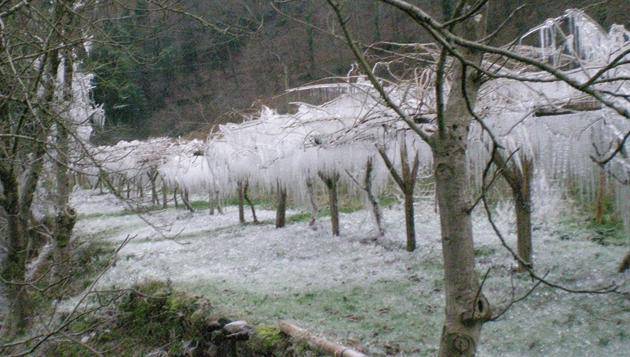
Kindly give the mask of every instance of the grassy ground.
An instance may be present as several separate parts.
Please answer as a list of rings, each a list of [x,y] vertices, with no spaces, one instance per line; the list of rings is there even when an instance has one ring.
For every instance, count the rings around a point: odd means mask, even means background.
[[[443,312],[442,269],[438,219],[431,202],[418,201],[416,219],[418,250],[410,255],[402,249],[404,228],[400,207],[394,204],[384,210],[385,224],[388,234],[379,243],[372,240],[374,232],[369,214],[349,205],[342,216],[342,238],[330,238],[325,210],[315,228],[307,226],[311,214],[296,212],[290,213],[287,228],[278,230],[272,226],[274,212],[259,207],[260,224],[239,225],[235,207],[228,207],[224,216],[209,216],[197,202],[198,212],[190,214],[183,209],[157,210],[147,217],[154,222],[169,222],[169,234],[161,235],[144,225],[137,217],[111,209],[109,214],[84,216],[77,229],[77,234],[92,233],[87,239],[103,239],[115,245],[127,233],[137,236],[122,252],[116,266],[103,279],[103,286],[124,286],[148,279],[171,279],[176,288],[206,297],[227,316],[246,319],[255,323],[273,325],[277,319],[289,319],[330,339],[367,350],[373,355],[434,355],[441,328]],[[485,326],[480,351],[481,356],[564,355],[618,355],[630,341],[621,326],[630,321],[630,303],[621,295],[572,295],[541,287],[523,303],[517,304],[502,320]],[[615,281],[627,290],[627,276],[615,274],[615,269],[625,250],[592,238],[599,232],[575,210],[568,210],[561,221],[535,222],[535,262],[540,271],[550,271],[550,280],[569,286],[592,287]],[[512,276],[513,261],[501,246],[482,215],[474,215],[478,270],[493,269],[485,285],[486,293],[497,309],[510,298],[510,281],[514,281],[517,297],[533,284],[526,276]],[[498,223],[511,243],[515,240],[510,210],[497,212]]]

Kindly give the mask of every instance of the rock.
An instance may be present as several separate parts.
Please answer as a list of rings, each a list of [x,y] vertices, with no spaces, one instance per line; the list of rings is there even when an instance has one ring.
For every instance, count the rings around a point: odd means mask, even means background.
[[[227,324],[223,326],[223,330],[228,334],[232,334],[240,332],[247,328],[250,329],[252,328],[248,326],[246,321],[238,320],[240,321],[235,321]]]
[[[254,329],[248,325],[246,321],[235,321],[225,325],[223,329],[227,339],[240,340],[248,340],[253,333]]]

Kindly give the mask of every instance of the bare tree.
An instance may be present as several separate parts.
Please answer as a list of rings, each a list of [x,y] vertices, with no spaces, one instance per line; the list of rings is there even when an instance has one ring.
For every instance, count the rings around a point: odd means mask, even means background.
[[[309,178],[306,181],[307,194],[309,199],[309,202],[311,210],[311,219],[309,223],[309,226],[314,226],[318,217],[319,210],[316,199],[313,180]]]
[[[470,356],[476,353],[483,323],[493,319],[490,305],[483,293],[482,284],[475,269],[475,263],[471,214],[473,204],[468,187],[468,170],[466,158],[469,131],[472,123],[477,121],[491,137],[495,150],[504,150],[492,132],[474,110],[481,85],[485,79],[505,78],[522,81],[537,81],[526,76],[498,73],[503,66],[482,67],[484,56],[494,56],[492,63],[513,61],[548,73],[553,81],[562,81],[577,90],[584,92],[625,118],[630,118],[630,114],[620,102],[610,97],[623,99],[621,95],[597,89],[592,85],[620,62],[629,51],[622,51],[610,63],[584,82],[579,82],[553,66],[518,53],[510,47],[495,47],[487,44],[501,28],[486,35],[487,1],[460,0],[444,22],[439,22],[418,6],[403,0],[380,0],[385,4],[395,7],[407,15],[431,35],[440,48],[434,75],[436,124],[437,132],[428,132],[417,124],[389,95],[373,72],[349,31],[342,1],[326,0],[335,12],[346,40],[364,72],[387,106],[396,112],[403,121],[431,147],[433,155],[437,198],[440,216],[444,264],[445,304],[445,320],[440,346],[439,356]],[[592,289],[572,289],[555,284],[534,272],[529,261],[519,255],[530,255],[531,245],[523,244],[519,253],[514,252],[506,243],[493,221],[484,195],[481,195],[488,217],[504,246],[537,282],[534,288],[540,283],[572,293],[608,293],[615,290],[614,286]],[[530,208],[527,203],[529,172],[509,178],[524,221],[530,222],[526,215]],[[508,169],[505,176],[516,173],[508,165],[507,159],[501,159],[497,166]],[[450,74],[450,90],[446,97],[446,74]],[[612,155],[621,150],[618,145]],[[619,145],[624,146],[624,138]],[[531,171],[530,166],[523,171]]]
[[[365,192],[370,209],[378,231],[379,237],[383,237],[385,235],[385,231],[382,220],[383,220],[380,206],[377,198],[373,190],[373,171],[374,167],[373,163],[373,159],[370,155],[366,161],[365,171],[362,185],[349,171],[345,170],[347,174],[358,187]]]
[[[516,217],[517,233],[517,252],[521,259],[518,262],[520,271],[524,272],[533,266],[532,255],[532,221],[531,217],[532,213],[532,184],[534,169],[534,163],[532,158],[521,155],[520,165],[515,164],[514,159],[508,163],[504,157],[495,149],[493,156],[493,160],[499,168],[502,175],[509,185],[512,192]]]
[[[249,189],[249,180],[246,180],[243,186],[243,197],[249,206],[252,214],[252,219],[255,224],[259,223],[258,219],[257,218],[256,212],[254,204],[249,197],[248,193]]]
[[[412,163],[410,164],[406,140],[401,141],[400,153],[401,167],[401,172],[399,173],[383,147],[379,147],[378,151],[396,184],[400,188],[403,193],[404,199],[406,231],[406,247],[407,251],[411,252],[415,250],[416,246],[414,202],[414,192],[419,166],[419,154],[416,150]]]
[[[26,281],[27,247],[34,228],[38,224],[31,215],[31,209],[47,149],[46,141],[53,123],[55,94],[55,81],[60,62],[59,50],[62,40],[59,32],[51,32],[40,45],[44,47],[46,52],[23,53],[12,43],[19,41],[8,27],[15,24],[28,23],[28,19],[21,16],[20,8],[27,4],[18,4],[0,14],[0,48],[2,58],[0,68],[5,93],[0,98],[0,112],[2,116],[2,132],[7,134],[2,136],[2,148],[0,152],[0,178],[2,185],[2,192],[0,202],[7,218],[8,228],[7,257],[2,270],[2,280],[8,284],[9,312],[3,329],[6,336],[13,337],[25,329],[27,311],[30,305]],[[54,14],[48,20],[55,26],[61,27],[64,15],[63,4],[57,3],[54,9]],[[26,61],[18,59],[29,55],[42,56],[39,65],[34,67]],[[37,94],[43,85],[42,95]]]
[[[276,211],[276,220],[275,222],[276,228],[281,228],[285,226],[286,222],[286,214],[287,198],[287,194],[286,187],[278,181],[276,185],[277,204]]]
[[[244,208],[245,200],[245,190],[244,183],[241,179],[237,182],[238,200],[238,204],[239,222],[242,224],[246,223],[245,218]]]
[[[329,202],[329,206],[331,218],[331,227],[333,236],[340,236],[339,221],[339,215],[338,192],[338,183],[340,176],[338,172],[329,173],[321,172],[321,170],[318,174],[320,178],[326,186],[328,192]]]

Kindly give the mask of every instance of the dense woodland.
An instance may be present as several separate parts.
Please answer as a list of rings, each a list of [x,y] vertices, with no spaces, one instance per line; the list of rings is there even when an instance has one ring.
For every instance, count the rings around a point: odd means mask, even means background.
[[[97,37],[88,64],[96,75],[94,96],[97,103],[103,103],[107,118],[105,130],[97,135],[98,142],[113,142],[121,138],[144,138],[150,136],[182,136],[198,131],[196,137],[202,138],[205,134],[198,133],[221,123],[242,120],[242,114],[257,110],[261,104],[279,104],[297,99],[284,95],[285,90],[328,77],[346,75],[354,58],[342,39],[333,37],[328,31],[338,29],[332,12],[323,0],[297,0],[277,3],[262,0],[206,1],[185,0],[179,1],[187,11],[217,23],[221,31],[210,28],[196,18],[167,11],[159,11],[147,1],[132,1],[116,8],[104,7],[103,16],[115,18],[103,22],[101,35]],[[577,1],[507,0],[490,2],[491,12],[496,15],[488,19],[489,33],[501,24],[513,10],[522,5],[526,5],[493,41],[497,44],[506,44],[538,23],[541,19],[559,16],[568,7],[586,7],[586,11],[606,28],[614,23],[625,24],[630,23],[630,13],[622,10],[628,5],[622,0],[595,2],[584,0]],[[377,2],[351,1],[349,5],[350,27],[363,44],[382,42],[431,42],[430,36],[401,12]],[[448,1],[413,1],[437,17],[448,16],[454,5]],[[376,59],[384,53],[375,53]]]

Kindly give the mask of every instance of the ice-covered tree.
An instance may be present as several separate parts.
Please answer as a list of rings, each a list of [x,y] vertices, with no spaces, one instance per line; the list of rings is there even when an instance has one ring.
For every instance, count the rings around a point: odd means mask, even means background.
[[[85,151],[81,149],[90,134],[92,124],[102,122],[102,113],[90,100],[90,75],[82,72],[79,65],[84,58],[89,40],[89,31],[82,27],[89,2],[65,0],[48,3],[2,3],[0,14],[0,74],[2,86],[0,90],[0,109],[2,137],[0,141],[0,204],[8,222],[7,255],[2,268],[2,280],[7,284],[10,309],[3,330],[10,337],[23,331],[27,324],[26,316],[30,303],[30,281],[27,271],[27,265],[36,251],[33,247],[37,247],[47,240],[55,249],[55,266],[63,265],[75,216],[67,201],[72,188],[69,173]],[[44,179],[50,179],[52,188],[42,184]]]
[[[445,305],[445,320],[440,346],[440,356],[467,356],[476,354],[482,324],[492,318],[492,309],[482,290],[481,282],[475,270],[475,263],[471,211],[474,204],[469,190],[468,139],[472,124],[477,122],[492,139],[492,153],[496,152],[503,162],[498,164],[499,168],[506,168],[509,155],[490,127],[479,114],[481,99],[480,94],[484,80],[501,78],[521,82],[544,83],[563,86],[589,95],[626,120],[630,118],[630,112],[622,94],[602,87],[618,80],[606,78],[628,54],[628,50],[623,48],[603,64],[577,75],[553,62],[547,63],[547,38],[535,53],[523,53],[523,47],[498,47],[487,44],[500,29],[492,33],[486,33],[487,1],[459,1],[444,21],[437,20],[420,7],[403,0],[383,0],[382,2],[398,9],[406,14],[433,37],[439,49],[436,63],[428,62],[434,70],[436,133],[426,133],[401,106],[401,103],[389,95],[388,89],[376,76],[349,31],[342,1],[327,1],[336,13],[344,35],[356,58],[385,103],[394,110],[403,121],[432,147],[436,192],[440,214],[444,263]],[[588,46],[582,46],[583,38],[573,38],[581,46],[573,46],[574,50],[592,55]],[[515,66],[533,68],[535,73],[511,70]],[[535,279],[546,282],[530,268],[528,272]],[[526,266],[526,262],[515,252],[514,257]],[[483,204],[487,207],[486,198],[482,196]],[[450,89],[444,86],[450,80]],[[584,291],[567,289],[574,292]]]

